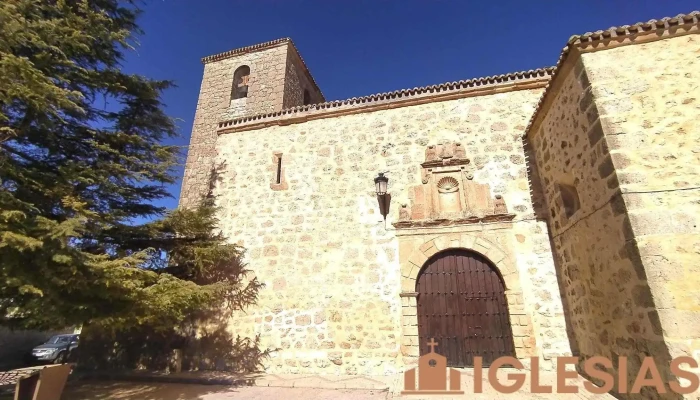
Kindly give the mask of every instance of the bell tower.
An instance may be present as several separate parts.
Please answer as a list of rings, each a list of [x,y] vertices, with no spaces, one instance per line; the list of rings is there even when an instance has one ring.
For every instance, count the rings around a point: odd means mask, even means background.
[[[215,147],[217,126],[219,122],[239,117],[273,112],[307,104],[323,103],[325,99],[290,38],[283,38],[255,45],[240,48],[202,58],[204,70],[190,141],[180,197],[180,206],[194,206],[209,187],[209,176],[216,153]]]

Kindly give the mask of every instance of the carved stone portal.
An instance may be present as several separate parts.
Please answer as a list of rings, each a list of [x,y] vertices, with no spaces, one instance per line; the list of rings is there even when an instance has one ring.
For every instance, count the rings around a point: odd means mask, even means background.
[[[399,221],[393,225],[398,228],[417,226],[467,224],[488,221],[508,221],[513,219],[514,214],[509,214],[504,200],[500,195],[492,198],[489,184],[474,183],[474,170],[461,143],[449,143],[428,146],[425,152],[425,160],[421,165],[421,178],[422,184],[409,189],[410,207],[403,204],[399,216]]]

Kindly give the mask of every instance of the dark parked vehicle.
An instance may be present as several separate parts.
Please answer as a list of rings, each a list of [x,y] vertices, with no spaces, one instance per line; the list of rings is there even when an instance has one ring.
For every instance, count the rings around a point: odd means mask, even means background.
[[[77,349],[78,346],[79,334],[63,334],[51,337],[47,342],[36,347],[31,351],[32,360],[36,362],[60,364],[65,363],[68,359],[70,354]]]

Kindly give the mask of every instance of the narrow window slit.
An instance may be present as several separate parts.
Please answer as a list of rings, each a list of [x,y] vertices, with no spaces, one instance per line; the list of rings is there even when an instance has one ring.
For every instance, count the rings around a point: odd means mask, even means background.
[[[274,151],[276,152],[273,152],[272,163],[273,164],[268,167],[268,171],[270,171],[270,177],[269,175],[271,189],[275,191],[286,190],[288,189],[288,185],[286,181],[285,175],[285,169],[282,164],[283,160],[282,161],[283,153]]]
[[[281,183],[281,177],[282,159],[282,155],[280,154],[277,159],[277,168],[276,183],[279,184]]]

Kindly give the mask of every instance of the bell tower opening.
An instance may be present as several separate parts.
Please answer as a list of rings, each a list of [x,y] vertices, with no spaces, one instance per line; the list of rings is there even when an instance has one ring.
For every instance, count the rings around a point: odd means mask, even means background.
[[[248,97],[248,89],[250,74],[250,69],[247,65],[243,65],[236,69],[234,73],[233,79],[233,83],[231,93],[231,100],[234,100]]]

